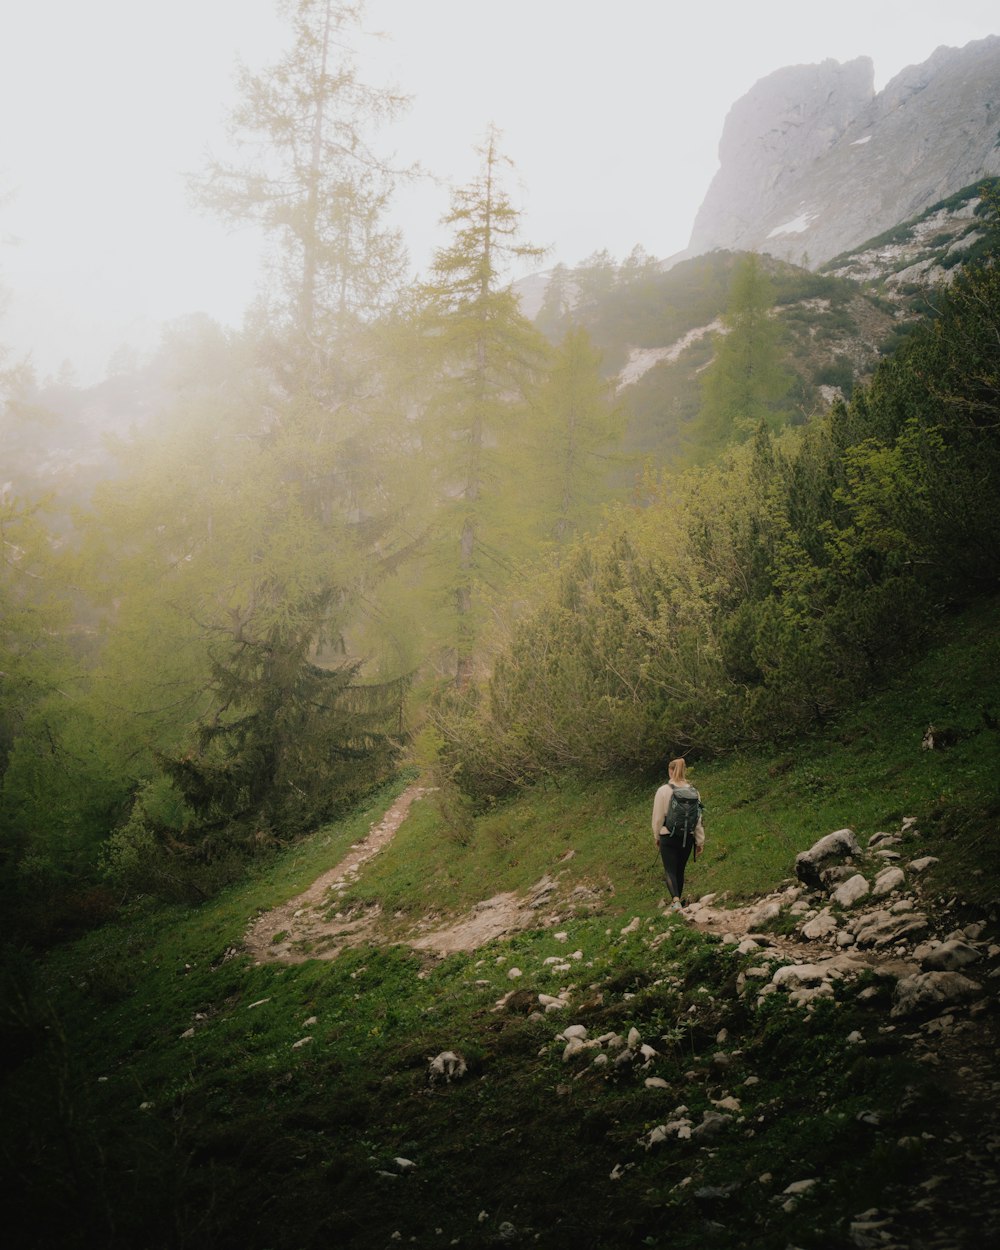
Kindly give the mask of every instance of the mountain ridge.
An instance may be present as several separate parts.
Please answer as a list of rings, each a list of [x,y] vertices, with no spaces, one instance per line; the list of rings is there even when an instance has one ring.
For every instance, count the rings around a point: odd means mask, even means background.
[[[963,187],[1000,174],[1000,36],[990,36],[959,48],[939,47],[924,63],[904,68],[878,94],[873,90],[873,63],[865,56],[843,64],[830,59],[815,65],[785,67],[758,81],[729,111],[719,143],[720,167],[695,218],[689,245],[674,261],[718,248],[761,251],[812,269],[913,217]]]

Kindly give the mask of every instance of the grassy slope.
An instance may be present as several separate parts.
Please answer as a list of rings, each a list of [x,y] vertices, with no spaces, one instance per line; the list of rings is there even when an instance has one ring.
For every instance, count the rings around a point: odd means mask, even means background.
[[[251,914],[297,893],[362,835],[392,797],[384,793],[351,820],[322,831],[241,886],[196,910],[143,910],[52,955],[39,967],[21,963],[6,994],[2,1037],[11,1066],[3,1150],[18,1191],[7,1225],[23,1224],[22,1246],[376,1247],[395,1243],[489,1245],[507,1221],[546,1247],[843,1245],[845,1218],[885,1201],[886,1186],[940,1166],[921,1133],[940,1129],[936,1074],[909,1061],[896,1034],[879,1035],[869,1005],[845,991],[810,1016],[770,999],[756,1008],[732,993],[743,956],[657,913],[661,889],[648,826],[650,786],[567,785],[507,804],[458,837],[443,832],[431,800],[418,805],[389,850],[368,865],[350,897],[410,917],[459,911],[494,892],[527,887],[548,871],[599,889],[604,905],[596,916],[566,908],[561,943],[552,929],[536,929],[469,955],[428,962],[403,947],[353,950],[332,963],[254,967],[234,951]],[[864,836],[915,814],[923,835],[912,849],[941,857],[928,883],[933,898],[959,894],[983,910],[996,898],[999,736],[982,715],[1000,715],[1000,640],[994,603],[959,624],[953,641],[827,733],[774,756],[740,756],[695,770],[707,803],[711,850],[691,874],[691,889],[749,896],[789,876],[795,852],[847,823]],[[564,1062],[553,1034],[572,1019],[600,1032],[635,1028],[662,1053],[652,1070],[671,1086],[651,1092],[640,1075],[606,1080]],[[705,1151],[689,1146],[646,1152],[636,1140],[682,1103],[697,1120],[713,1099],[735,1091],[743,1103],[744,1126]],[[538,1021],[492,1005],[513,986],[553,992],[572,983],[573,1012]],[[468,1079],[444,1090],[427,1086],[426,1057],[448,1048],[461,1050],[471,1065]],[[947,753],[921,752],[919,739],[930,721],[964,735]],[[771,1196],[792,1181],[817,1175],[824,1184],[788,1211]],[[582,952],[570,974],[553,974],[545,958]],[[876,1039],[861,1055],[844,1040],[854,1026]],[[859,1131],[857,1114],[876,1109],[883,1126]],[[397,1156],[417,1162],[412,1174],[398,1176]],[[621,935],[624,920],[645,917],[639,931]],[[721,1047],[730,1067],[714,1069],[710,1056]]]

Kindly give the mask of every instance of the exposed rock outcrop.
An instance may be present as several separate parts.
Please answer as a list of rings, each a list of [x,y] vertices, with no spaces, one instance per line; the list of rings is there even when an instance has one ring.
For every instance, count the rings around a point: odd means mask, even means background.
[[[730,109],[720,143],[720,168],[697,215],[686,257],[718,248],[762,251],[813,268],[908,220],[981,178],[1000,175],[1000,37],[992,36],[960,48],[939,47],[925,63],[902,70],[878,95],[873,91],[873,68],[870,59],[783,68],[761,80]]]

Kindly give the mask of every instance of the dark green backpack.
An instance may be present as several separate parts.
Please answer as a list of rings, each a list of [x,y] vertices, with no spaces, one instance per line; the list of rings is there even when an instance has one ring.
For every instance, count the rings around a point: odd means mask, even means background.
[[[694,835],[703,807],[698,792],[693,786],[685,785],[673,788],[665,819],[665,828],[670,835],[680,835],[685,843],[688,837]]]

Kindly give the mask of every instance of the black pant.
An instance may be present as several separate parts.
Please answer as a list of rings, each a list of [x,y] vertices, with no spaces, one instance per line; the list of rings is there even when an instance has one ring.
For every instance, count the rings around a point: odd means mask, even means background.
[[[659,836],[659,848],[668,887],[673,898],[678,898],[682,895],[685,868],[694,846],[694,835],[664,834]]]

